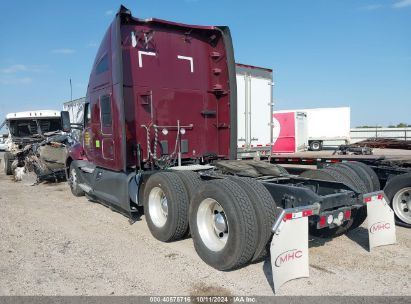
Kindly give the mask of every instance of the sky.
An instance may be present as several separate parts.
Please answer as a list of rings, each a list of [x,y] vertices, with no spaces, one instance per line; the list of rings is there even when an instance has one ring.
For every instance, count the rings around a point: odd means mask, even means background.
[[[64,0],[12,1],[0,0],[0,124],[7,112],[41,109],[61,109],[64,101],[70,100],[70,78],[72,79],[73,99],[85,96],[90,70],[101,39],[121,4],[129,8],[134,16],[141,18],[153,17],[190,24],[209,25],[228,25],[232,33],[236,62],[270,68],[274,70],[274,101],[276,110],[323,107],[351,106],[351,127],[362,125],[378,125],[385,126],[402,122],[411,124],[411,0],[185,0],[105,0],[93,1]]]

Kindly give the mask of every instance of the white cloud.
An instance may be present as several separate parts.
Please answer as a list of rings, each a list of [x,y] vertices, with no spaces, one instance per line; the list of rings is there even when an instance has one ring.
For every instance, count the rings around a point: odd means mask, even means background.
[[[0,69],[0,72],[6,74],[13,74],[17,72],[26,71],[28,70],[27,66],[22,64],[15,64],[17,65],[13,65],[6,68]]]
[[[15,65],[7,66],[9,67],[0,68],[0,74],[4,74],[8,75],[20,73],[20,72],[35,73],[43,72],[48,67],[44,65],[33,65],[17,64],[13,64]]]
[[[5,85],[14,85],[23,84],[21,85],[27,84],[31,84],[33,80],[31,77],[17,77],[9,75],[0,75],[0,84]]]
[[[105,15],[110,16],[108,15],[113,15],[114,13],[114,11],[112,10],[107,10],[105,13]]]
[[[41,73],[47,71],[47,66],[43,65],[33,65],[19,64],[15,64],[7,67],[0,68],[0,85],[25,85],[33,83],[33,78],[31,77],[33,73]]]
[[[89,42],[86,46],[88,48],[92,48],[97,47],[97,43],[93,41]]]
[[[73,49],[66,48],[63,48],[59,49],[54,49],[53,48],[52,53],[57,54],[71,54],[75,53],[75,50]]]
[[[400,0],[393,4],[394,9],[395,8],[399,8],[398,9],[407,7],[411,6],[411,0]]]

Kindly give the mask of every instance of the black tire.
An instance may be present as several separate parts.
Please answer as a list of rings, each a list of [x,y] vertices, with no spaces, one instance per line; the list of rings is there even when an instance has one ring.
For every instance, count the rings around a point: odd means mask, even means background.
[[[368,193],[368,189],[365,181],[356,174],[354,170],[348,167],[340,165],[328,167],[328,170],[331,170],[335,172],[337,180],[343,182],[354,190],[362,194]],[[335,231],[335,236],[341,235],[347,232],[355,229],[363,223],[367,217],[367,211],[366,206],[360,208],[352,210],[352,214],[351,219],[341,226]]]
[[[221,179],[203,183],[194,196],[191,202],[190,207],[189,217],[191,233],[195,249],[197,253],[204,262],[216,269],[226,271],[237,269],[249,263],[256,251],[258,230],[256,224],[257,218],[252,204],[247,194],[241,187],[231,180],[225,179]],[[225,241],[220,240],[212,225],[207,225],[208,222],[207,217],[212,218],[217,215],[223,216],[227,228],[225,237]],[[220,213],[213,209],[212,204],[217,205],[220,209]],[[223,238],[222,232],[219,237]]]
[[[190,203],[191,199],[198,188],[202,183],[203,181],[198,173],[191,171],[176,171],[175,173],[179,176],[184,184],[185,188],[187,191]]]
[[[336,181],[340,182],[351,188],[351,189],[355,191],[360,192],[365,189],[365,185],[360,181],[359,180],[360,184],[354,184],[351,178],[346,174],[345,170],[342,169],[335,166],[330,166],[325,169],[321,169],[328,173],[334,177]]]
[[[183,182],[177,173],[171,172],[161,172],[151,175],[148,179],[144,189],[144,212],[149,229],[152,235],[157,239],[164,242],[168,242],[180,239],[188,232],[188,208],[189,204],[188,195]],[[165,210],[162,208],[162,204],[165,200],[167,209],[166,214],[160,213]]]
[[[381,190],[381,187],[380,182],[378,176],[374,170],[372,168],[365,164],[360,162],[354,161],[346,164],[354,164],[361,168],[369,174],[367,175],[371,178],[373,185],[373,191],[377,191]]]
[[[358,166],[354,164],[347,163],[343,163],[336,166],[339,167],[346,171],[352,179],[354,183],[357,178],[362,181],[366,188],[366,193],[369,193],[374,191],[374,186],[371,178],[368,174],[363,168]]]
[[[348,229],[348,231],[351,231],[357,228],[366,220],[367,216],[367,210],[366,206],[356,209],[352,210],[352,215],[353,221],[351,225]]]
[[[315,225],[309,227],[309,231],[310,235],[317,237],[323,238],[327,238],[336,237],[345,234],[348,230],[352,224],[353,220],[352,218],[340,226],[332,228],[326,227],[321,229],[317,229]],[[333,181],[340,182],[345,184],[343,180],[347,183],[347,178],[343,176],[335,170],[323,169],[318,170],[310,170],[303,172],[300,176],[308,178],[318,179],[328,181]],[[348,183],[347,186],[351,186]]]
[[[322,149],[322,142],[320,141],[311,141],[309,145],[310,150],[313,151],[321,151]]]
[[[183,182],[188,195],[189,203],[190,203],[193,196],[197,189],[199,188],[203,181],[199,175],[199,174],[193,171],[175,171],[176,174],[180,177]],[[187,232],[185,236],[185,237],[189,237],[190,235],[190,229],[188,228]]]
[[[277,207],[275,202],[268,190],[259,182],[250,178],[232,177],[231,179],[243,189],[247,194],[250,200],[253,204],[254,210],[256,214],[256,221],[258,229],[257,243],[256,250],[252,259],[251,262],[257,262],[263,260],[268,254],[267,245],[271,238],[272,234],[271,229],[277,217]]]
[[[340,164],[335,167],[345,171],[346,173],[353,182],[353,187],[357,187],[358,191],[362,194],[367,194],[365,193],[373,192],[374,186],[371,178],[367,171],[363,169],[355,164],[343,163],[345,164]],[[353,221],[351,225],[348,229],[348,232],[357,228],[366,220],[367,216],[367,210],[366,205],[357,209],[352,210],[352,215]]]
[[[384,191],[394,212],[396,221],[397,224],[404,227],[411,228],[411,218],[407,217],[407,212],[409,216],[409,211],[401,214],[399,209],[402,206],[398,206],[400,197],[394,198],[398,192],[399,195],[403,190],[404,192],[407,188],[411,188],[411,173],[404,174],[398,175],[388,180],[387,184],[384,188]]]
[[[7,175],[12,175],[13,173],[12,166],[12,162],[13,164],[14,159],[13,155],[9,152],[6,152],[5,151],[3,160],[4,164],[4,173]]]
[[[74,196],[79,197],[84,196],[85,194],[84,190],[81,189],[79,185],[81,182],[81,177],[80,175],[77,167],[75,167],[73,163],[71,163],[69,169],[69,176],[68,183],[71,191]]]
[[[287,176],[291,174],[283,167],[279,165],[277,165],[278,170],[281,172],[282,176]]]
[[[362,194],[370,192],[369,191],[369,187],[367,179],[365,178],[360,177],[354,170],[349,167],[340,164],[332,166],[328,169],[334,170],[343,175],[345,180],[347,181],[347,185],[349,186],[353,189]]]
[[[333,176],[326,172],[322,170],[318,170],[314,169],[312,170],[308,170],[303,172],[300,176],[301,177],[312,179],[315,179],[329,181],[336,181],[336,180]]]

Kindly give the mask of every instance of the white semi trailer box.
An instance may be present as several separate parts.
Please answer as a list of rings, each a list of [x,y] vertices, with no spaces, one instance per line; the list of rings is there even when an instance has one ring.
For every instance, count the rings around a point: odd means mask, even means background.
[[[70,118],[70,122],[75,125],[82,125],[83,121],[84,111],[84,107],[86,99],[85,97],[74,100],[65,102],[64,102],[63,106],[63,110],[69,112]],[[79,129],[72,129],[72,137],[77,141],[79,141],[80,137],[80,133],[81,133]]]
[[[336,107],[334,108],[318,108],[293,110],[275,111],[273,115],[273,127],[275,135],[273,141],[273,153],[294,153],[306,149],[317,151],[321,150],[325,147],[335,147],[342,144],[348,144],[350,140],[350,107]],[[300,112],[300,116],[295,114]],[[285,113],[289,113],[288,117]]]
[[[330,146],[334,147],[343,144],[348,144],[350,140],[350,107],[336,107],[334,108],[325,108],[303,109],[307,114],[307,123],[308,145],[311,150],[321,150],[323,147]]]
[[[237,98],[237,121],[238,157],[242,158],[269,155],[271,151],[272,137],[272,118],[273,108],[272,95],[273,75],[271,69],[264,68],[241,64],[236,64]]]

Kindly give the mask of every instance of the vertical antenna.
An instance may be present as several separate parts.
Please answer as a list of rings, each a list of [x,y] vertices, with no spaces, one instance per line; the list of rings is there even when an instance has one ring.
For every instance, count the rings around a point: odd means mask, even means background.
[[[70,83],[70,101],[72,101],[72,82],[71,78],[69,79]]]

